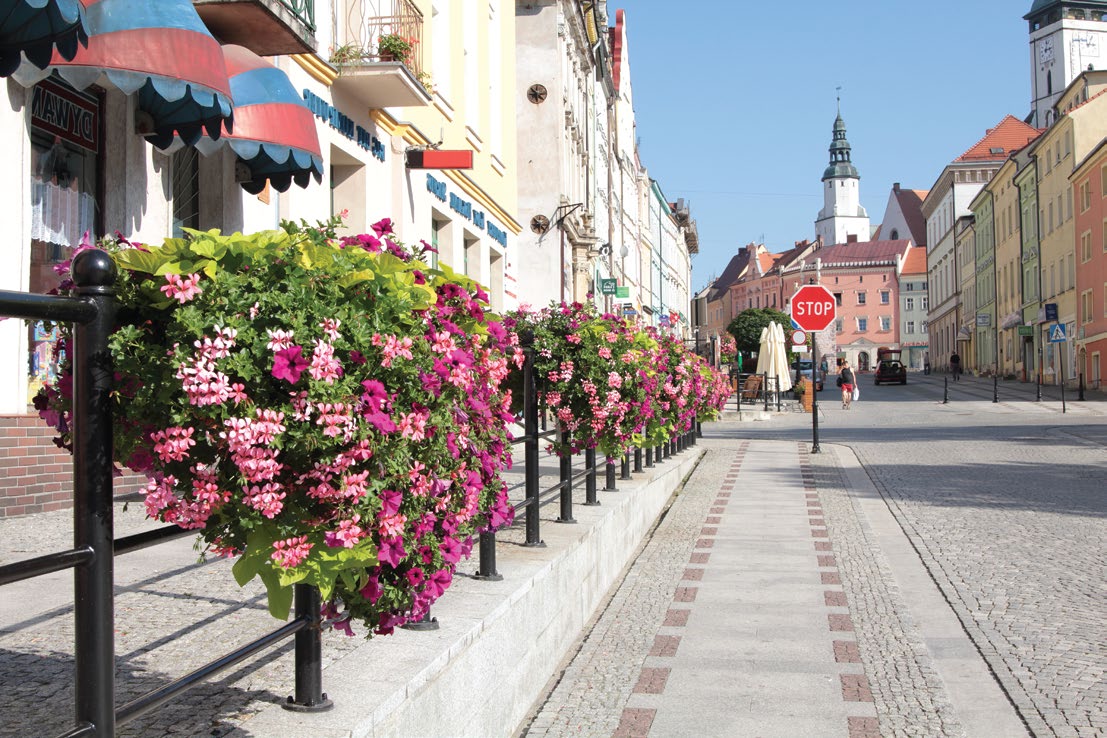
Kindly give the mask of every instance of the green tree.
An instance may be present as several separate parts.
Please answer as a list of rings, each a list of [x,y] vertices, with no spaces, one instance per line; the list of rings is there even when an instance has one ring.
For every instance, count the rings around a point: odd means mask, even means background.
[[[746,354],[759,350],[761,331],[772,322],[776,322],[784,326],[786,330],[791,326],[790,316],[772,308],[751,308],[742,312],[733,319],[727,327],[727,331],[735,338],[738,351]]]

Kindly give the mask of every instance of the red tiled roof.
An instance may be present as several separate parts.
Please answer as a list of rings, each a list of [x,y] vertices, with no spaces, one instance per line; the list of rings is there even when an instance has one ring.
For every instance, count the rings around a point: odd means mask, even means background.
[[[902,256],[908,248],[910,241],[905,239],[889,240],[845,243],[832,245],[823,249],[820,255],[823,264],[838,264],[852,262],[893,260],[897,254]]]
[[[711,285],[713,291],[709,298],[710,301],[715,300],[739,279],[748,266],[748,260],[749,252],[743,247],[729,262],[723,272]]]
[[[903,275],[918,275],[927,273],[927,264],[926,251],[925,247],[918,246],[914,246],[908,250],[902,271]]]
[[[765,253],[759,254],[759,260],[762,274],[767,273],[774,265],[779,254]]]
[[[1036,128],[1008,114],[1000,122],[997,126],[988,130],[983,138],[953,161],[957,162],[984,161],[1004,161],[1013,153],[1036,139],[1043,131]]]

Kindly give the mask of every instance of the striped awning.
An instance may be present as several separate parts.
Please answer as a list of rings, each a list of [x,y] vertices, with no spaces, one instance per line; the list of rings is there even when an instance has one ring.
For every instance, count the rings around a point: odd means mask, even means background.
[[[73,58],[80,44],[87,45],[88,37],[84,20],[83,7],[79,0],[9,0],[0,4],[0,76],[9,76],[26,60],[39,68],[47,67],[56,50],[60,57],[68,60]]]
[[[224,130],[232,130],[232,100],[229,81],[221,47],[204,25],[190,0],[84,0],[89,45],[68,59],[56,51],[45,70],[23,64],[12,77],[27,87],[55,71],[73,87],[83,89],[103,78],[111,85],[128,94],[137,93],[139,116],[135,128],[157,147],[166,148],[178,137],[188,145],[194,145],[204,134],[217,139]]]
[[[323,162],[314,116],[285,73],[248,49],[234,45],[225,45],[223,49],[235,110],[234,131],[225,131],[220,142],[230,147],[249,171],[248,176],[241,178],[242,187],[252,194],[261,193],[267,182],[283,193],[293,182],[305,188],[313,176],[318,183],[322,178]],[[199,146],[201,152],[208,153],[217,145],[204,141]]]

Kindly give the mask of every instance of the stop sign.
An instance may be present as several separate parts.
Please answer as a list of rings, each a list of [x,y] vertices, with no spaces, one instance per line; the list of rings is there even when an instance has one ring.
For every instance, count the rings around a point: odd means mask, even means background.
[[[809,332],[826,330],[836,319],[836,301],[834,295],[825,287],[821,285],[804,285],[795,292],[791,299],[790,307],[792,320],[802,329]]]

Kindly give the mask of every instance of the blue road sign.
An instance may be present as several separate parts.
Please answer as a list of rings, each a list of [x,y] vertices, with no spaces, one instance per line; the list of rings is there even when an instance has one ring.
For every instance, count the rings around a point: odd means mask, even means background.
[[[1067,341],[1064,324],[1057,323],[1050,326],[1049,331],[1049,342],[1054,343],[1064,342]]]

